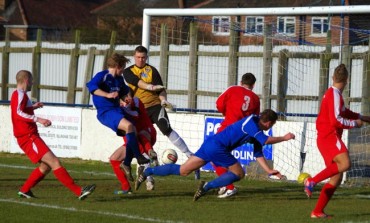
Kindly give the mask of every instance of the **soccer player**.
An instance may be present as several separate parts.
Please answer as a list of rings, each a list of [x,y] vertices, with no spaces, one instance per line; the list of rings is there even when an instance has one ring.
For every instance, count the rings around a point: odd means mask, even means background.
[[[107,59],[107,65],[108,69],[97,73],[86,85],[89,91],[93,96],[93,101],[97,111],[97,118],[102,124],[112,129],[118,135],[125,135],[127,138],[127,145],[128,150],[124,161],[127,166],[131,165],[130,157],[132,153],[136,158],[139,164],[142,164],[150,162],[139,151],[135,128],[131,122],[125,118],[119,103],[119,94],[127,94],[129,90],[128,86],[125,83],[122,73],[126,65],[129,60],[121,54],[115,53]]]
[[[175,130],[172,129],[169,120],[167,113],[164,107],[173,107],[167,100],[167,94],[163,86],[163,83],[159,73],[156,68],[146,63],[148,56],[147,57],[148,51],[144,46],[137,46],[134,55],[135,64],[125,69],[123,74],[126,81],[134,93],[134,96],[138,97],[143,103],[152,122],[156,124],[159,129],[181,152],[185,153],[188,158],[193,155],[182,138],[178,134]],[[199,169],[196,173],[196,178],[199,179]]]
[[[135,189],[138,189],[147,176],[154,175],[160,176],[175,175],[187,176],[193,171],[198,169],[208,162],[213,162],[215,165],[224,167],[228,169],[228,171],[217,178],[209,182],[201,181],[199,187],[194,196],[194,201],[198,200],[201,197],[208,191],[215,188],[219,188],[230,184],[243,178],[245,173],[241,165],[231,153],[232,150],[247,142],[253,143],[256,147],[262,150],[262,146],[266,144],[272,144],[296,138],[294,134],[288,132],[285,136],[275,137],[265,135],[263,131],[271,128],[275,123],[278,117],[276,113],[270,109],[265,109],[259,117],[255,115],[248,116],[227,127],[222,131],[206,139],[198,151],[186,161],[183,165],[171,164],[148,168],[138,177],[135,183]]]
[[[253,91],[256,80],[255,76],[251,73],[245,73],[242,77],[241,81],[239,86],[231,86],[218,97],[216,101],[216,105],[217,109],[224,117],[224,119],[221,123],[220,127],[217,132],[220,132],[228,126],[245,117],[253,114],[258,115],[260,114],[260,99]]]
[[[135,126],[137,130],[138,138],[138,142],[139,150],[141,154],[148,154],[151,159],[152,159],[154,164],[158,166],[157,156],[152,147],[156,141],[156,131],[152,123],[147,115],[146,111],[141,101],[137,97],[131,98],[131,93],[129,90],[129,94],[119,95],[120,99],[120,106],[128,120],[130,120]],[[131,166],[126,166],[123,161],[127,155],[126,151],[127,137],[123,136],[124,144],[117,149],[110,157],[109,159],[114,172],[117,178],[121,184],[121,190],[117,190],[113,193],[118,194],[132,194],[131,186],[128,180],[135,181],[131,173]],[[154,190],[154,179],[151,177],[147,179],[147,190]],[[142,172],[145,166],[140,165],[139,170]],[[129,155],[130,164],[133,157]],[[143,165],[149,165],[148,163]]]
[[[304,185],[304,190],[308,197],[311,197],[315,185],[324,180],[330,178],[330,180],[323,186],[315,208],[311,213],[311,218],[330,218],[330,215],[325,214],[324,209],[333,195],[336,189],[341,183],[344,172],[350,169],[351,164],[348,151],[341,138],[342,137],[343,129],[360,128],[364,122],[370,122],[370,116],[363,116],[357,113],[353,112],[345,106],[342,93],[348,82],[348,72],[344,64],[340,64],[335,70],[332,78],[333,84],[325,93],[322,100],[320,110],[316,121],[317,137],[317,146],[325,162],[326,168],[313,177],[305,180]]]
[[[83,187],[77,185],[62,165],[59,160],[45,143],[38,133],[37,122],[48,128],[52,124],[50,120],[38,117],[34,114],[34,110],[43,107],[43,103],[37,102],[33,104],[26,93],[31,90],[33,83],[33,77],[30,71],[24,70],[20,70],[16,75],[17,89],[12,93],[11,100],[11,116],[13,127],[13,133],[20,147],[33,163],[39,163],[39,166],[35,169],[33,171],[19,191],[17,196],[24,198],[35,198],[31,190],[39,182],[52,170],[54,175],[61,183],[75,194],[80,200],[84,199],[94,191],[96,186],[94,184]]]
[[[124,111],[132,121],[135,125],[138,135],[139,149],[141,153],[148,157],[153,161],[153,165],[158,166],[158,161],[157,154],[154,150],[153,147],[156,142],[156,130],[148,115],[144,106],[140,99],[136,97],[131,98],[131,90],[128,94],[121,97],[121,106]],[[125,171],[126,175],[132,182],[134,180],[131,174],[131,167],[125,166],[123,162],[120,167]],[[154,180],[152,177],[148,177],[146,185],[147,185],[147,190],[154,190]],[[145,167],[149,166],[149,164],[145,164],[138,167],[138,175],[143,171]],[[127,143],[127,139],[128,138],[124,137],[124,142]]]
[[[258,115],[260,114],[260,100],[258,96],[252,91],[254,87],[256,80],[255,76],[251,73],[245,73],[240,81],[240,85],[232,86],[230,87],[219,96],[216,101],[216,106],[218,111],[223,114],[224,118],[223,123],[222,121],[220,127],[217,131],[217,134],[223,130],[228,126],[245,117],[253,114]],[[280,178],[283,176],[277,171],[270,168],[262,152],[258,152],[259,150],[258,148],[254,154],[257,161],[264,170],[270,175],[275,175]],[[237,188],[232,184],[231,184],[221,188],[218,193],[220,198],[226,198],[235,195],[237,192]],[[217,175],[219,176],[227,172],[227,169],[223,167],[217,166],[213,164],[215,170]]]
[[[134,124],[138,135],[139,143],[139,149],[141,153],[146,153],[155,163],[155,165],[158,165],[157,155],[153,148],[156,141],[156,130],[148,115],[144,106],[140,99],[136,97],[131,98],[131,91],[126,95],[124,95],[121,101],[121,107],[124,111],[124,113],[128,115]],[[127,137],[125,136],[123,141],[127,142]]]
[[[123,145],[116,149],[113,153],[109,158],[110,163],[115,174],[117,178],[121,184],[121,188],[120,190],[116,190],[115,189],[114,194],[130,194],[132,193],[131,186],[127,178],[128,178],[126,173],[124,171],[120,166],[123,160],[125,159],[127,150],[125,145]]]

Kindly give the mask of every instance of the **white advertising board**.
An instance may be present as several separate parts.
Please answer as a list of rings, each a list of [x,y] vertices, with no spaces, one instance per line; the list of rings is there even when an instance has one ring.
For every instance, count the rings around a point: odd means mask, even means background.
[[[51,120],[52,124],[50,127],[44,127],[38,123],[38,130],[41,137],[49,147],[53,151],[56,156],[61,157],[80,157],[81,135],[81,108],[55,107],[49,106],[45,106],[44,108],[35,110],[36,116],[44,118]],[[14,137],[11,143],[11,152],[22,152],[17,143]]]

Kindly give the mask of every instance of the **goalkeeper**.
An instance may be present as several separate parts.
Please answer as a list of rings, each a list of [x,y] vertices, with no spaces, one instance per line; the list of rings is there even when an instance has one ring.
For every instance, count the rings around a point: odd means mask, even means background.
[[[173,106],[167,101],[167,94],[163,86],[163,83],[159,73],[156,68],[146,63],[148,56],[147,57],[148,51],[144,46],[137,46],[134,55],[135,64],[125,69],[123,74],[126,81],[133,92],[133,96],[138,97],[143,103],[152,122],[156,124],[159,129],[171,142],[175,146],[188,157],[194,154],[189,149],[184,140],[180,137],[176,131],[172,129],[169,120],[165,107],[170,108]],[[196,178],[199,179],[199,171],[196,171]]]

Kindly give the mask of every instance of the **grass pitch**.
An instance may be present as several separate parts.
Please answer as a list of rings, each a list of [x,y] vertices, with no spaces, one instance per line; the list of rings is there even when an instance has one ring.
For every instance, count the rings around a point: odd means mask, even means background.
[[[173,176],[165,177],[155,177],[156,186],[154,191],[146,191],[145,184],[137,191],[130,195],[113,195],[114,190],[119,189],[119,185],[109,164],[96,161],[85,161],[77,159],[62,159],[63,164],[78,184],[83,186],[94,182],[97,186],[95,192],[84,201],[80,201],[68,190],[57,181],[51,173],[32,190],[37,199],[22,199],[17,197],[17,192],[32,170],[36,167],[24,155],[4,153],[0,153],[0,222],[24,223],[29,222],[51,222],[55,223],[64,222],[72,223],[77,222],[100,223],[131,222],[226,222],[230,223],[239,222],[265,223],[270,222],[303,222],[322,221],[309,218],[310,212],[315,206],[321,187],[317,187],[312,199],[307,199],[303,191],[303,186],[292,182],[253,181],[247,178],[235,183],[240,192],[234,197],[226,199],[219,199],[213,190],[196,202],[191,201],[198,184],[193,175],[186,177]],[[328,221],[335,222],[370,222],[370,188],[342,188],[338,189],[325,211],[329,214],[333,214],[334,218]],[[202,173],[201,179],[206,180],[213,180],[214,175],[210,173]]]

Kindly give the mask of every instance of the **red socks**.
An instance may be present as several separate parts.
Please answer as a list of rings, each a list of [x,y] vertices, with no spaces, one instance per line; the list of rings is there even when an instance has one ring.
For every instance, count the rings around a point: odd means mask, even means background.
[[[82,188],[74,183],[74,181],[63,166],[53,171],[54,174],[57,179],[65,186],[73,192],[76,196],[80,196],[81,194]]]
[[[319,173],[314,177],[312,179],[315,183],[316,184],[335,175],[339,173],[337,164],[335,163],[333,163]]]
[[[45,176],[40,170],[38,166],[36,169],[34,169],[24,184],[21,188],[20,191],[25,193],[27,192],[45,177]]]
[[[320,195],[315,208],[313,211],[313,212],[318,213],[323,213],[323,211],[326,206],[334,193],[336,189],[336,187],[328,183],[326,183],[323,187],[321,191]]]
[[[114,160],[110,160],[111,165],[114,172],[118,180],[120,181],[122,190],[126,190],[126,191],[130,190],[130,185],[124,173],[120,168],[120,165],[121,161]]]
[[[57,169],[53,171],[53,172],[55,176],[62,184],[68,188],[78,196],[81,194],[81,187],[75,184],[74,181],[63,167],[61,167]],[[27,192],[45,177],[45,176],[40,170],[38,166],[30,175],[29,177],[25,183],[20,190],[22,192]]]
[[[335,191],[337,187],[332,185],[328,183],[326,183],[322,189],[318,200],[315,209],[312,211],[315,213],[323,213],[324,208],[325,208]],[[337,163],[333,163],[319,173],[313,178],[312,179],[316,184],[335,175],[339,173]]]

